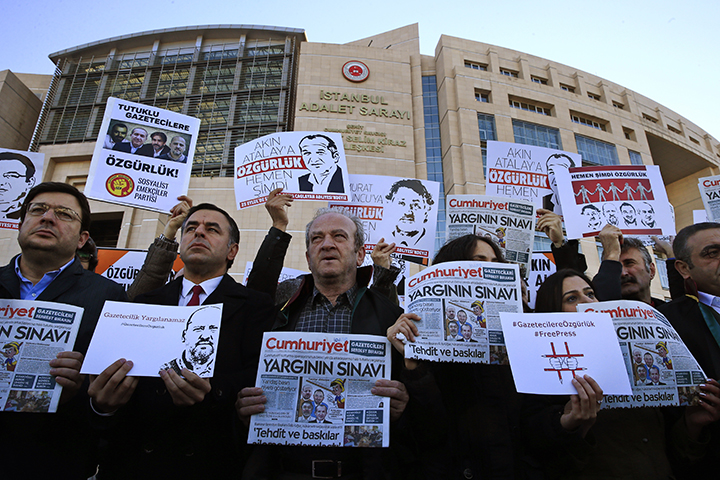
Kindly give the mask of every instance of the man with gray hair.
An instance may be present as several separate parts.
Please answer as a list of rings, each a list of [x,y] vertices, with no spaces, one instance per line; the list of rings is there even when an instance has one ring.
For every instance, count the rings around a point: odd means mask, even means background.
[[[390,302],[388,298],[368,288],[372,267],[361,267],[365,256],[363,225],[358,218],[338,210],[324,208],[317,211],[313,219],[306,227],[306,257],[311,274],[302,276],[300,287],[279,312],[273,330],[340,334],[360,334],[385,335],[387,330],[402,313],[402,309]],[[373,472],[370,477],[381,476],[382,466],[377,457],[365,458],[365,453],[354,449],[326,448],[321,453],[307,447],[283,447],[274,452],[264,468],[271,470],[280,478],[303,478],[312,474],[316,478],[337,478],[340,474],[361,477],[364,469],[367,475],[367,459]],[[378,380],[372,390],[375,395],[390,397],[390,421],[397,421],[407,406],[408,394],[403,384],[395,380]],[[251,415],[263,412],[267,401],[261,388],[244,388],[238,396],[236,407],[241,420],[248,422]]]

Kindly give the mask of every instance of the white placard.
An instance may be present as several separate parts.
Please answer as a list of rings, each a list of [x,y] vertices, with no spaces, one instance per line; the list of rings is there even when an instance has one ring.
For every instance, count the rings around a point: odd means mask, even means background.
[[[434,254],[440,183],[432,181],[411,178],[368,175],[350,175],[351,198],[348,203],[330,202],[329,207],[339,208],[360,218],[364,225],[365,235],[365,249],[371,251],[380,239],[384,238],[386,243],[396,243],[396,254],[412,262],[427,264]]]
[[[341,134],[324,132],[286,132],[267,135],[235,147],[235,197],[238,210],[265,203],[270,191],[282,187],[284,193],[292,194],[295,200],[348,201],[349,177]]]
[[[562,216],[561,200],[558,196],[556,176],[559,171],[581,165],[581,156],[576,153],[529,145],[492,141],[487,141],[486,195],[506,197],[530,201],[538,208],[544,208]]]
[[[177,203],[177,197],[187,193],[200,122],[199,119],[159,108],[109,97],[90,167],[85,194],[92,199],[164,213],[169,212]]]
[[[578,390],[570,383],[575,376],[589,375],[599,384],[605,394],[627,395],[632,392],[610,314],[589,315],[582,313],[545,313],[521,314],[501,312],[500,316],[511,367],[517,391],[522,393],[545,394],[576,394]]]
[[[104,306],[84,361],[81,373],[97,375],[118,359],[132,360],[134,364],[128,375],[133,376],[158,377],[160,369],[172,368],[178,372],[183,368],[187,368],[201,377],[213,377],[222,315],[222,304],[189,307],[152,305],[107,301]]]
[[[44,153],[38,153],[0,148],[0,229],[18,229],[21,206],[31,188],[42,182],[44,159]]]
[[[675,227],[664,184],[658,166],[642,166],[618,165],[571,168],[567,171],[560,171],[557,175],[568,237],[575,239],[596,236],[607,223],[617,226],[624,234],[632,236],[647,235],[675,235]]]

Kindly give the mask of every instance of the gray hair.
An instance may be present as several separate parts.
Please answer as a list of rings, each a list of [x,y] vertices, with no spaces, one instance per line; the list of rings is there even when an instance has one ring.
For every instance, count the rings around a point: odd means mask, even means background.
[[[356,225],[355,240],[355,251],[359,251],[364,245],[364,228],[360,219],[356,216],[348,213],[342,209],[338,208],[322,208],[317,210],[312,220],[307,224],[305,234],[306,232],[306,249],[309,248],[310,242],[310,229],[315,220],[321,216],[332,213],[336,213],[345,217],[352,221]]]
[[[638,250],[641,254],[644,260],[646,271],[650,272],[651,266],[653,263],[652,258],[650,254],[645,246],[642,241],[637,238],[629,237],[623,237],[623,243],[621,247],[621,253],[626,253],[629,249],[634,249]]]

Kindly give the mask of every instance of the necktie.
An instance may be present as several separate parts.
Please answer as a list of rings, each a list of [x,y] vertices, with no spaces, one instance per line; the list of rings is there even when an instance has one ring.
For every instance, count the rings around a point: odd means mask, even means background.
[[[200,305],[199,298],[200,293],[204,293],[204,292],[203,288],[199,285],[196,285],[191,288],[192,296],[187,306],[196,306]]]

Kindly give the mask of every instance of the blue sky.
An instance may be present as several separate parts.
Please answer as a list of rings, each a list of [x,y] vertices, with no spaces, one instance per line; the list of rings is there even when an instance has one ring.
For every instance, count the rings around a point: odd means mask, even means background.
[[[502,46],[559,62],[607,79],[655,100],[690,120],[720,140],[720,96],[718,89],[720,74],[720,57],[717,34],[720,5],[718,1],[608,0],[604,2],[568,1],[505,1],[441,2],[397,0],[393,2],[372,0],[344,3],[320,0],[305,3],[270,0],[235,2],[212,0],[184,0],[145,2],[100,2],[84,0],[26,1],[11,0],[2,6],[6,23],[0,44],[0,70],[9,69],[15,72],[50,74],[54,68],[47,55],[66,48],[102,39],[149,30],[190,25],[221,24],[251,24],[303,28],[311,42],[345,43],[413,23],[419,23],[422,54],[432,55],[440,36],[444,34]]]

